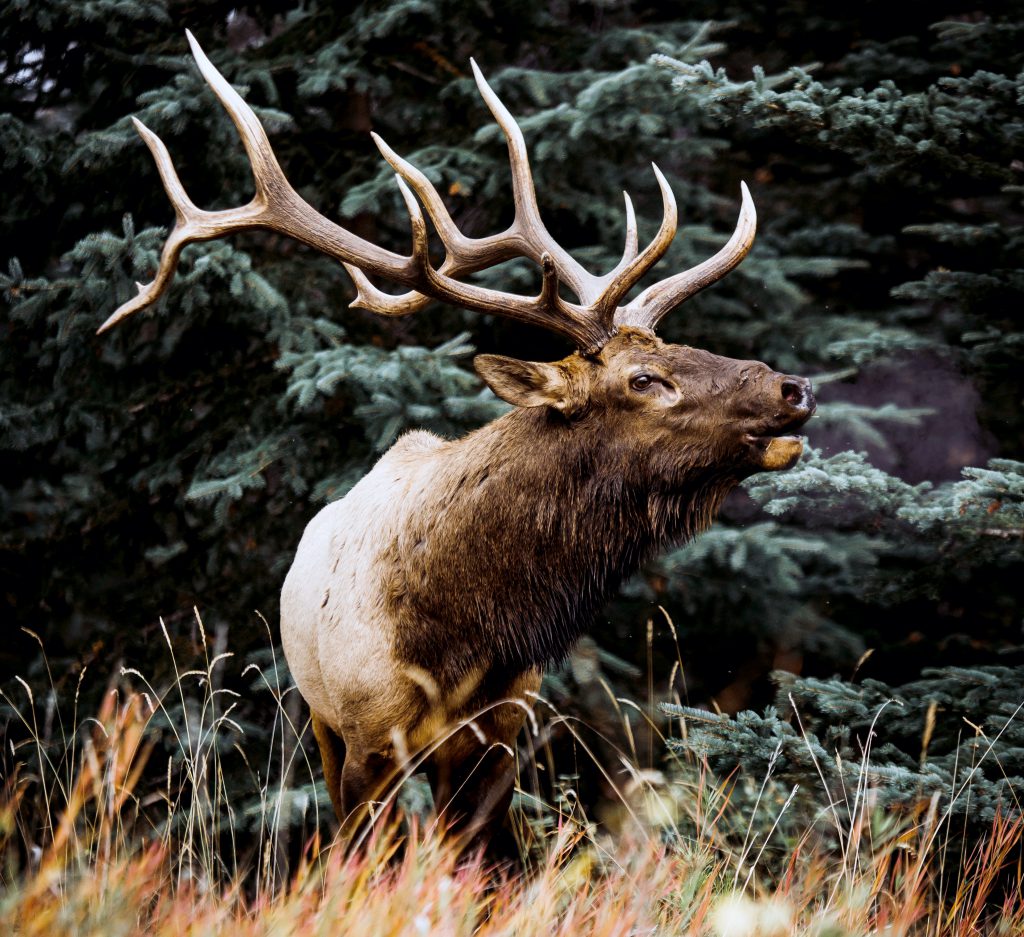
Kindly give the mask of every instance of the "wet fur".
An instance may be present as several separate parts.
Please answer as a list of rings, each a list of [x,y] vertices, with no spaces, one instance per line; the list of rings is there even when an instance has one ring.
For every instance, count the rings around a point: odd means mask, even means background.
[[[682,542],[707,527],[737,478],[726,471],[690,473],[686,450],[663,457],[677,464],[657,469],[674,477],[675,485],[657,490],[634,452],[620,451],[605,438],[606,425],[595,419],[570,420],[544,407],[512,412],[462,440],[439,444],[429,455],[439,463],[437,495],[385,551],[390,569],[385,609],[396,625],[396,654],[402,662],[427,670],[444,690],[456,686],[485,662],[511,672],[549,665],[564,657],[606,599],[649,555],[667,544]]]
[[[683,346],[665,345],[649,331],[624,327],[599,353],[547,364],[490,356],[477,358],[477,366],[494,391],[519,407],[462,439],[448,441],[422,431],[403,436],[345,498],[324,508],[308,525],[282,590],[281,635],[289,665],[313,716],[331,797],[343,822],[361,805],[378,797],[407,761],[421,751],[438,807],[469,832],[490,835],[506,813],[512,787],[511,750],[545,666],[565,655],[610,594],[654,551],[688,539],[709,526],[727,493],[744,477],[767,467],[762,433],[784,431],[805,421],[814,408],[809,386],[798,404],[788,401],[786,388],[804,380],[777,374],[761,363],[728,359]],[[632,386],[639,373],[657,378],[644,390]],[[451,728],[472,717],[477,731]]]

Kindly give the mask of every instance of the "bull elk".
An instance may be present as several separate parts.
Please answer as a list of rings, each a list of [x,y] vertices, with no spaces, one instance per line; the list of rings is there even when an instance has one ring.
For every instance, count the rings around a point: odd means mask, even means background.
[[[437,808],[466,837],[487,840],[506,815],[513,786],[512,747],[526,716],[523,701],[539,689],[543,666],[564,656],[618,583],[657,550],[707,529],[728,492],[751,473],[791,468],[803,451],[799,430],[816,408],[808,379],[776,373],[760,362],[735,360],[660,340],[653,330],[668,311],[731,271],[749,251],[755,232],[755,208],[744,184],[738,223],[726,246],[704,263],[651,285],[627,303],[627,293],[666,251],[676,232],[676,206],[664,176],[654,167],[663,202],[663,219],[654,239],[640,251],[634,213],[627,194],[625,250],[619,263],[605,275],[589,274],[550,234],[540,217],[522,132],[473,63],[478,90],[507,138],[516,216],[503,233],[475,239],[461,232],[426,176],[372,135],[384,158],[393,167],[411,219],[412,252],[404,257],[366,241],[317,213],[287,182],[259,120],[188,35],[198,67],[236,125],[252,165],[256,194],[245,207],[202,211],[188,198],[162,141],[136,119],[177,215],[154,280],[104,322],[101,332],[155,301],[167,288],[184,245],[258,227],[286,234],[341,261],[357,285],[355,305],[390,317],[416,313],[432,299],[544,327],[571,340],[578,350],[553,364],[480,354],[474,368],[496,395],[514,406],[510,412],[461,439],[447,440],[422,430],[404,434],[344,498],[324,507],[307,526],[282,588],[280,633],[291,671],[311,713],[328,789],[340,822],[368,806],[417,750],[423,753]],[[465,282],[464,276],[519,256],[531,259],[543,273],[538,296],[516,295]],[[447,253],[440,267],[431,263],[422,203]],[[371,283],[368,273],[407,287],[404,295],[386,294]],[[576,295],[576,303],[562,297],[562,283]]]

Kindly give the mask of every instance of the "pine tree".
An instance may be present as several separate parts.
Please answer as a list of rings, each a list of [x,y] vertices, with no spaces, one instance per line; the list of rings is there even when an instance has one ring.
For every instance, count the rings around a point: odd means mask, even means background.
[[[1024,782],[1018,761],[1022,613],[1017,582],[1024,559],[1024,462],[992,457],[984,467],[963,467],[960,481],[945,480],[967,452],[1020,454],[1021,217],[1019,176],[1021,52],[1003,45],[1022,25],[1010,15],[986,17],[958,13],[904,38],[865,42],[827,65],[733,78],[727,69],[657,58],[678,92],[775,150],[774,171],[795,204],[815,179],[821,216],[793,215],[790,243],[812,243],[830,253],[879,251],[870,268],[888,294],[854,287],[839,315],[819,314],[812,331],[839,382],[874,373],[903,388],[897,369],[916,368],[927,409],[827,402],[821,442],[849,442],[871,449],[875,465],[862,453],[813,451],[792,474],[751,479],[746,492],[770,518],[739,530],[721,529],[661,561],[661,584],[684,600],[686,611],[705,620],[738,622],[741,635],[812,671],[857,674],[855,681],[773,674],[778,698],[762,717],[747,711],[733,720],[670,706],[687,720],[686,742],[674,746],[704,754],[721,773],[741,767],[746,778],[763,778],[771,760],[776,778],[800,782],[819,807],[864,777],[860,756],[874,738],[868,781],[880,806],[927,801],[933,794],[977,836],[998,812],[1017,813]],[[950,417],[966,394],[961,373],[973,384],[982,433],[959,442]],[[920,427],[911,442],[932,464],[928,475],[893,457],[889,443],[906,420]],[[823,769],[829,790],[814,783]]]
[[[821,13],[811,4],[692,3],[682,22],[674,5],[492,3],[419,0],[337,6],[270,0],[253,4],[8,0],[0,9],[0,138],[3,144],[4,339],[0,372],[0,571],[11,638],[0,654],[4,673],[42,671],[37,644],[16,626],[38,632],[62,675],[90,661],[163,666],[158,616],[183,646],[197,643],[192,604],[201,606],[210,631],[227,624],[240,658],[261,640],[252,609],[274,621],[277,591],[303,526],[322,503],[341,496],[401,431],[418,425],[455,436],[501,411],[467,366],[471,347],[545,360],[565,352],[550,336],[437,305],[398,321],[347,309],[354,291],[338,265],[274,236],[252,234],[188,249],[169,295],[151,311],[102,338],[94,330],[153,270],[171,214],[150,159],[128,120],[135,114],[167,141],[191,196],[205,208],[239,205],[250,197],[250,172],[233,129],[185,53],[186,25],[256,109],[289,176],[312,205],[386,247],[406,250],[409,223],[392,176],[368,138],[371,128],[427,173],[470,233],[498,231],[511,213],[506,152],[467,72],[472,54],[525,130],[544,218],[557,238],[595,270],[616,259],[622,235],[621,189],[634,195],[642,234],[656,229],[660,206],[649,160],[666,172],[683,213],[680,234],[658,271],[689,266],[718,249],[734,219],[740,178],[751,182],[760,217],[757,246],[737,272],[666,319],[665,337],[815,377],[822,410],[809,431],[817,448],[792,474],[754,478],[707,537],[655,561],[594,628],[597,645],[643,666],[642,624],[661,603],[676,624],[691,701],[763,702],[772,663],[848,676],[866,648],[878,649],[859,671],[900,687],[927,665],[986,664],[1019,641],[1021,612],[1014,584],[1021,562],[1020,265],[1020,23],[1008,12],[983,16],[959,2]],[[532,289],[538,272],[513,263],[482,277],[510,289]],[[676,656],[668,631],[656,639],[656,667]],[[571,667],[550,692],[572,694]]]
[[[756,829],[767,830],[781,814],[780,803],[786,803],[785,828],[799,836],[815,825],[837,848],[861,813],[910,812],[915,805],[930,805],[935,812],[934,835],[949,843],[954,857],[970,842],[990,833],[997,816],[1019,818],[1024,772],[1021,684],[1024,666],[985,665],[968,668],[925,668],[917,679],[896,687],[869,678],[855,683],[838,679],[799,678],[782,671],[775,673],[776,701],[760,715],[746,710],[734,717],[667,703],[665,712],[686,722],[686,740],[670,739],[669,747],[684,758],[695,753],[724,778],[741,769],[732,807]]]

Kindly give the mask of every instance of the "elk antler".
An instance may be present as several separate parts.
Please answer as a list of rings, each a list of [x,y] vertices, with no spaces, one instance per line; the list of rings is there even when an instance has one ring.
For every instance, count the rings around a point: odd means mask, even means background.
[[[741,210],[734,233],[729,240],[715,255],[694,267],[654,284],[646,289],[631,302],[617,311],[614,320],[616,325],[628,324],[653,329],[667,313],[693,295],[722,278],[741,262],[752,247],[756,231],[756,213],[752,198],[745,183],[741,182]]]
[[[739,224],[728,245],[707,262],[652,286],[624,308],[618,303],[666,251],[676,232],[676,204],[666,181],[655,165],[654,170],[662,195],[664,216],[656,236],[639,252],[636,222],[630,198],[626,193],[626,243],[621,261],[604,276],[591,275],[556,242],[541,221],[522,131],[483,77],[475,62],[471,63],[479,91],[507,138],[516,215],[507,231],[484,238],[469,238],[456,227],[436,190],[424,174],[393,152],[379,136],[372,134],[378,148],[397,173],[397,181],[410,216],[413,243],[411,256],[398,255],[361,238],[319,214],[288,183],[256,115],[210,62],[190,32],[185,31],[199,69],[235,123],[252,166],[256,192],[248,205],[221,211],[200,210],[185,193],[163,141],[134,117],[134,125],[150,149],[176,214],[176,223],[164,246],[155,280],[149,284],[138,284],[139,294],[118,308],[99,329],[100,333],[157,300],[168,286],[182,249],[189,243],[217,238],[236,230],[264,228],[286,234],[341,261],[355,281],[358,293],[352,304],[386,315],[405,315],[416,311],[433,299],[545,327],[567,337],[588,353],[599,349],[622,323],[652,328],[669,309],[731,270],[749,250],[755,226],[753,205],[745,185]],[[484,288],[455,279],[522,255],[542,266],[541,292],[535,298]],[[422,201],[446,250],[445,260],[436,270],[429,260],[427,227],[415,195]],[[412,288],[401,297],[385,293],[370,283],[367,272]],[[579,303],[568,302],[559,295],[560,279],[576,293]]]

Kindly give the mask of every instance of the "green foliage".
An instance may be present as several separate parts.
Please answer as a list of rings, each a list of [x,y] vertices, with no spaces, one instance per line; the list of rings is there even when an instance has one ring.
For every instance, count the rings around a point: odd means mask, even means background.
[[[355,293],[338,264],[263,232],[187,249],[169,294],[152,309],[102,337],[94,329],[154,271],[171,214],[150,158],[128,119],[136,115],[164,138],[197,205],[238,206],[251,197],[251,172],[233,129],[186,54],[185,25],[262,117],[286,173],[314,206],[391,250],[408,250],[408,219],[392,174],[368,138],[373,129],[435,181],[456,221],[474,236],[499,231],[512,216],[505,147],[468,74],[472,54],[524,128],[543,214],[554,236],[595,272],[609,269],[621,251],[624,188],[635,198],[642,238],[655,232],[662,208],[649,161],[663,169],[680,203],[681,230],[654,277],[700,262],[721,246],[734,222],[740,179],[749,182],[759,210],[758,243],[740,269],[665,321],[664,337],[814,377],[822,409],[809,430],[814,447],[793,472],[752,478],[706,537],[654,560],[595,626],[595,641],[626,661],[609,671],[620,686],[648,665],[639,626],[662,604],[678,631],[654,636],[650,664],[661,677],[681,653],[691,703],[764,704],[766,675],[779,661],[810,674],[849,673],[867,648],[863,674],[897,691],[927,667],[977,670],[1020,643],[1024,424],[1020,378],[1024,347],[1020,143],[1024,25],[1008,13],[985,16],[959,2],[827,11],[808,3],[709,3],[644,5],[411,0],[343,5],[268,0],[237,7],[209,0],[135,3],[8,0],[0,5],[0,155],[3,319],[0,359],[0,598],[10,634],[0,665],[34,679],[44,667],[22,626],[41,635],[65,684],[84,665],[127,659],[149,673],[162,614],[172,631],[199,604],[212,628],[231,623],[234,646],[244,655],[254,607],[274,621],[279,585],[305,523],[323,503],[342,496],[398,434],[414,427],[455,437],[502,411],[467,365],[473,347],[547,360],[565,352],[551,337],[436,305],[412,317],[388,320],[347,308]],[[525,292],[537,288],[538,272],[522,262],[480,273],[479,282]],[[565,677],[554,681],[593,714],[608,696],[601,681]],[[732,735],[720,752],[736,761],[754,737]],[[258,698],[239,717],[256,732],[266,721]],[[876,749],[876,767],[908,767],[896,750]],[[863,692],[832,680],[822,699]],[[967,685],[949,678],[950,700]]]
[[[1019,214],[1020,152],[1024,131],[1019,105],[1024,86],[1020,49],[1006,58],[985,58],[982,50],[997,31],[1021,28],[1014,20],[994,19],[973,24],[953,22],[934,24],[938,41],[930,59],[909,57],[885,63],[896,72],[882,78],[867,60],[867,52],[851,55],[833,67],[843,81],[818,81],[808,69],[794,68],[770,77],[758,66],[749,80],[732,80],[725,69],[655,55],[654,62],[669,71],[676,91],[698,101],[721,121],[745,120],[758,129],[785,133],[789,139],[851,162],[843,182],[862,199],[882,198],[898,188],[903,215],[902,233],[911,247],[917,237],[936,259],[924,275],[891,286],[891,295],[928,309],[930,322],[919,316],[923,332],[942,336],[968,359],[982,381],[993,375],[1005,381],[1008,366],[1021,366],[1019,310],[1024,291],[1024,242]],[[866,65],[871,86],[855,84]],[[977,57],[980,61],[966,74],[961,61]],[[939,73],[943,61],[953,61],[952,75]],[[834,171],[827,187],[835,191],[840,180]],[[913,83],[908,90],[900,86],[905,77]]]
[[[1020,817],[1019,793],[1024,782],[1024,703],[1019,694],[1024,667],[990,665],[971,668],[926,668],[917,679],[895,687],[871,678],[855,683],[834,679],[799,678],[784,672],[773,674],[777,698],[761,715],[746,710],[733,718],[677,705],[665,705],[665,712],[686,722],[685,740],[671,739],[668,745],[679,754],[696,753],[724,776],[739,768],[744,776],[800,789],[799,804],[805,815],[816,815],[829,827],[838,818],[841,835],[868,801],[871,809],[891,810],[935,799],[944,822],[959,835],[968,828],[975,837],[991,825],[997,815]]]
[[[808,179],[816,179],[819,222],[793,213],[790,249],[817,241],[836,253],[870,258],[874,288],[854,284],[842,297],[842,319],[821,316],[807,332],[833,362],[813,439],[820,444],[791,472],[751,478],[746,493],[774,522],[716,531],[662,561],[666,597],[681,596],[686,611],[808,669],[808,677],[776,672],[776,707],[728,718],[685,707],[668,707],[687,724],[674,749],[699,754],[723,775],[740,768],[746,795],[770,776],[782,799],[798,783],[797,816],[842,812],[848,830],[856,809],[851,792],[870,789],[872,802],[885,807],[928,801],[933,795],[972,840],[997,812],[1018,811],[1023,782],[1019,740],[1021,606],[1015,585],[1024,561],[1023,463],[1010,458],[991,458],[980,468],[939,455],[958,446],[984,454],[1020,454],[1020,321],[1022,269],[1019,181],[1021,52],[1004,47],[1002,32],[1021,29],[1011,18],[956,22],[951,18],[922,40],[921,33],[867,40],[837,59],[804,68],[789,60],[775,75],[755,66],[748,78],[727,67],[654,57],[678,93],[775,151],[769,158],[791,204],[809,196]],[[992,435],[984,447],[958,434],[948,410],[965,391],[941,373],[964,373],[979,391],[978,416]],[[903,383],[898,368],[916,369],[921,392],[892,401],[883,391],[834,400],[831,391],[872,372],[898,391]],[[915,450],[931,456],[919,471],[899,471]],[[813,672],[850,673],[860,667],[859,680],[817,679]],[[700,637],[683,636],[683,646],[702,652]]]

